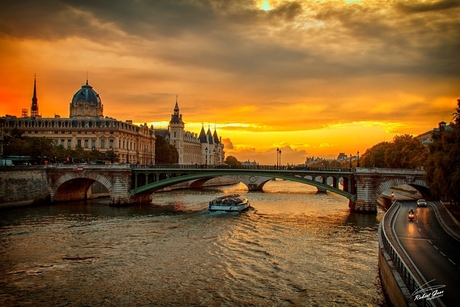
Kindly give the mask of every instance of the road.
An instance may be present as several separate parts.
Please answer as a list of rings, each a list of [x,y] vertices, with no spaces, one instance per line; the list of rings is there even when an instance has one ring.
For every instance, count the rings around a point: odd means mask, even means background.
[[[432,286],[439,286],[439,289],[428,289],[427,293],[441,293],[438,300],[433,301],[440,306],[459,306],[460,300],[460,292],[458,288],[460,277],[460,243],[445,232],[437,219],[433,208],[431,204],[426,207],[417,207],[415,201],[407,201],[401,202],[401,208],[398,212],[394,220],[393,227],[395,233],[399,240],[400,246],[405,250],[406,254],[411,260],[414,266],[419,270],[419,274]],[[408,221],[408,212],[412,207],[415,212],[415,217],[414,221]]]

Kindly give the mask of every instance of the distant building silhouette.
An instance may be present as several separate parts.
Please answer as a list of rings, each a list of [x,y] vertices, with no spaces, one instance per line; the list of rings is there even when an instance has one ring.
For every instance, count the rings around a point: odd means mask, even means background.
[[[34,76],[34,87],[30,117],[19,118],[9,115],[1,118],[4,128],[5,135],[15,128],[22,132],[24,136],[52,138],[56,145],[61,145],[65,148],[74,149],[79,146],[86,150],[96,149],[103,153],[112,150],[118,155],[121,163],[155,164],[155,138],[153,126],[149,128],[147,124],[141,125],[135,125],[129,120],[123,122],[112,118],[103,116],[103,107],[99,96],[88,83],[88,80],[74,95],[71,101],[69,118],[61,118],[57,115],[53,118],[42,118],[39,114],[38,101],[36,85],[36,79]]]
[[[146,123],[139,125],[133,124],[132,120],[120,121],[103,115],[103,106],[100,96],[87,81],[72,97],[69,108],[69,118],[61,118],[58,114],[51,118],[43,118],[39,113],[36,80],[34,75],[34,84],[30,117],[23,109],[21,118],[9,115],[0,118],[0,150],[3,155],[3,138],[15,128],[22,132],[24,136],[52,138],[56,145],[61,145],[65,148],[74,149],[80,146],[86,150],[96,149],[103,153],[112,150],[117,154],[121,163],[146,164],[155,164],[155,133],[159,133],[171,144],[177,148],[179,155],[179,164],[196,164],[217,165],[223,163],[225,155],[224,146],[216,130],[212,134],[209,126],[207,132],[202,128],[199,135],[185,130],[185,124],[182,119],[177,100],[177,95],[173,115],[172,113],[168,128],[155,130],[153,126],[148,127]]]
[[[31,117],[38,117],[39,115],[38,98],[37,99],[36,88],[36,75],[34,75],[34,81],[33,94],[31,108]]]
[[[164,137],[166,141],[173,145],[177,149],[179,156],[178,164],[194,164],[215,165],[222,164],[225,158],[224,145],[217,133],[216,128],[212,134],[209,126],[206,133],[203,125],[199,135],[189,131],[185,131],[185,124],[182,119],[182,115],[178,106],[177,95],[173,114],[172,115],[167,129],[157,129],[156,132]]]
[[[421,143],[427,146],[429,146],[427,145],[433,142],[432,138],[433,134],[433,133],[446,130],[449,131],[450,131],[453,129],[451,125],[447,125],[447,123],[443,121],[441,121],[440,123],[439,121],[438,127],[421,134],[416,137]]]

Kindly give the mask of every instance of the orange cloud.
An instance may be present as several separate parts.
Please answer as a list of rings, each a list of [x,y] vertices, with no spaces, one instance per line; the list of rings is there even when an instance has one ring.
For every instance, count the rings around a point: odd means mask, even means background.
[[[424,3],[363,1],[230,1],[224,5],[219,1],[209,1],[205,4],[190,0],[179,2],[139,1],[108,6],[100,1],[62,1],[50,4],[35,2],[6,2],[0,12],[0,113],[20,116],[22,108],[30,109],[34,72],[37,76],[39,107],[43,117],[68,116],[70,100],[89,75],[89,82],[101,96],[105,115],[122,120],[130,119],[139,123],[153,123],[157,127],[167,126],[177,95],[187,130],[198,133],[202,125],[216,127],[220,136],[228,141],[228,151],[238,158],[269,162],[273,160],[273,148],[286,147],[286,163],[300,163],[307,156],[336,157],[339,152],[355,153],[384,140],[392,140],[395,134],[418,134],[434,128],[440,120],[450,121],[458,98],[460,33],[457,29],[460,7],[452,2],[428,2]]]

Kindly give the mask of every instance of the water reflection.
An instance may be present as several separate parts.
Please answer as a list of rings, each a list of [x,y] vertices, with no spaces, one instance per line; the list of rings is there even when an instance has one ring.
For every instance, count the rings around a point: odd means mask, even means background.
[[[347,199],[330,193],[316,194],[315,188],[283,181],[272,181],[265,186],[265,193],[250,193],[241,185],[197,191],[183,190],[155,194],[152,203],[119,208],[109,207],[105,200],[65,203],[55,205],[4,210],[0,218],[0,305],[10,306],[21,305],[48,306],[51,302],[55,305],[88,306],[106,305],[117,306],[302,306],[343,304],[347,306],[384,305],[385,301],[379,283],[377,265],[377,239],[376,228],[381,214],[355,214],[349,212]],[[239,214],[209,214],[206,209],[209,201],[225,193],[244,193],[255,209]]]

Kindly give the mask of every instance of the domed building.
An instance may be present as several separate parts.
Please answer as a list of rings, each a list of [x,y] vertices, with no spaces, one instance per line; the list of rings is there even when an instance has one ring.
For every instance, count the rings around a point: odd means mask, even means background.
[[[36,93],[36,82],[34,78],[34,86],[31,110],[31,116],[27,116],[27,110],[23,109],[23,115],[20,119],[15,116],[8,116],[1,118],[3,129],[2,133],[7,134],[15,128],[23,132],[24,136],[52,138],[56,145],[60,145],[71,150],[81,146],[84,150],[96,149],[102,153],[112,150],[117,154],[121,163],[144,164],[155,164],[155,133],[153,126],[149,127],[145,123],[141,125],[134,125],[131,120],[121,121],[103,115],[103,106],[99,95],[87,81],[73,96],[70,105],[70,118],[62,118],[57,115],[53,118],[44,118],[40,115],[38,101]]]
[[[120,163],[126,163],[146,165],[155,164],[155,132],[161,135],[178,150],[178,164],[205,165],[218,165],[223,163],[225,158],[224,145],[216,130],[212,134],[209,126],[206,132],[203,126],[199,134],[185,130],[185,124],[182,118],[176,97],[175,106],[167,129],[160,129],[154,130],[153,126],[148,127],[146,123],[142,125],[134,125],[131,120],[120,121],[110,117],[104,116],[102,100],[99,95],[87,81],[74,94],[69,105],[69,118],[62,118],[57,115],[53,118],[44,118],[40,115],[36,87],[36,77],[34,83],[32,102],[29,117],[25,108],[20,118],[8,115],[0,118],[0,150],[5,135],[9,135],[11,131],[16,128],[22,132],[24,136],[52,138],[56,145],[61,145],[65,148],[74,149],[81,147],[85,150],[96,149],[102,153],[112,150],[118,155]]]
[[[86,84],[82,85],[81,89],[77,91],[74,95],[70,104],[70,118],[77,117],[103,117],[103,106],[101,100],[99,96],[88,83],[88,80],[86,80]]]

